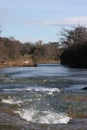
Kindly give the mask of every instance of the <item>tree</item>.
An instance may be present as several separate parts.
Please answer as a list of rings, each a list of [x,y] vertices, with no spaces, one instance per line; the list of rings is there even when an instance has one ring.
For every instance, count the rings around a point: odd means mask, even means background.
[[[62,54],[60,58],[61,60],[61,64],[62,64],[66,65],[70,67],[81,68],[87,68],[87,42],[83,44],[78,44],[71,46],[70,46],[66,48],[65,49]]]
[[[62,44],[64,44],[68,46],[75,44],[82,44],[87,41],[87,27],[81,26],[78,25],[77,27],[73,27],[69,30],[70,29],[63,29],[62,33],[61,31],[61,36],[60,40]]]
[[[20,55],[21,46],[22,46],[20,42],[15,40],[14,41],[9,39],[10,38],[4,38],[0,37],[0,58],[3,59],[3,58],[6,59],[15,59],[19,57],[20,57],[21,53]]]

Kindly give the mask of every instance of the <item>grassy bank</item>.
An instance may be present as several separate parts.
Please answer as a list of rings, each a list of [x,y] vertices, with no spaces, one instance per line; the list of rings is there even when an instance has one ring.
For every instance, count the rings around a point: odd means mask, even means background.
[[[5,62],[0,63],[0,68],[9,67],[33,67],[38,65],[36,64],[56,64],[60,63],[60,60],[49,59],[47,58],[38,57],[34,56],[34,57],[31,55],[26,55],[24,56],[19,57],[21,58],[13,59],[14,60],[10,59],[3,61]]]
[[[36,66],[36,61],[35,63],[31,56],[21,56],[20,58],[14,59],[13,60],[9,59],[1,63],[0,64],[0,68],[9,67],[15,67],[13,66],[22,67],[27,67]]]

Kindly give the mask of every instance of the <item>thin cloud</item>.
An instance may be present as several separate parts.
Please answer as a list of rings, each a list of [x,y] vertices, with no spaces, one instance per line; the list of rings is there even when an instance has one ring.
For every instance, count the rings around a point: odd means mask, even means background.
[[[83,25],[87,25],[87,16],[80,16],[78,17],[68,17],[64,18],[66,17],[53,18],[45,20],[43,19],[31,20],[27,18],[28,19],[19,18],[17,19],[5,17],[1,17],[0,20],[0,25],[1,23],[8,24],[19,24],[17,25],[21,24],[19,25],[33,26],[62,26],[75,25],[79,24]]]
[[[67,25],[65,26],[71,25],[75,25],[79,24],[83,25],[87,25],[87,16],[81,16],[77,17],[71,17],[73,18],[69,17],[65,18],[62,17],[54,19],[43,20],[31,21],[28,23],[26,24],[31,25],[44,26],[58,26]]]
[[[64,23],[68,24],[72,24],[70,25],[75,24],[79,24],[77,23],[85,25],[86,23],[87,25],[87,16],[80,16],[78,17],[67,18],[63,19],[64,21]]]
[[[81,16],[77,17],[74,17],[70,18],[72,17],[62,18],[54,19],[46,20],[41,23],[43,25],[47,25],[45,26],[49,25],[47,26],[53,26],[66,25],[75,25],[79,24],[83,25],[87,25],[87,16]]]

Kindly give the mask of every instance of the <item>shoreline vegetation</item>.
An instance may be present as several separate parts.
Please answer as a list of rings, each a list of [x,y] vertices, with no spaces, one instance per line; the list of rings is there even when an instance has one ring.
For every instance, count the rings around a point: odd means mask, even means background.
[[[61,56],[61,64],[65,65],[72,68],[82,68],[86,69],[87,67],[87,41],[86,43],[73,45],[69,47],[64,50]]]
[[[37,66],[37,63],[33,60],[31,55],[27,56],[22,56],[15,59],[10,59],[2,61],[1,60],[0,67],[0,68],[13,67],[32,67]]]
[[[62,37],[61,39],[63,44],[65,44],[65,47],[63,52],[61,56],[60,55],[61,63],[62,64],[72,68],[82,68],[87,69],[87,27],[77,25],[79,26],[75,27],[74,27],[69,30],[65,29],[64,29],[62,33]]]
[[[23,43],[17,40],[14,40],[16,39],[12,37],[10,38],[0,37],[0,68],[7,67],[34,67],[38,65],[39,64],[44,63],[42,64],[51,63],[60,63],[60,55],[62,51],[61,47],[60,49],[60,44],[58,42],[54,42],[44,43],[40,40],[38,42],[34,43],[31,42]]]
[[[58,61],[49,61],[43,60],[45,61],[40,61],[37,63],[32,60],[33,59],[24,60],[20,58],[15,60],[10,60],[0,64],[0,68],[13,67],[35,67],[39,64],[60,64],[60,60]]]
[[[0,64],[0,68],[11,67],[30,67],[37,66],[37,65],[32,59],[24,60],[20,58],[15,60],[10,60]]]
[[[0,68],[7,67],[15,67],[13,66],[22,67],[31,67],[36,66],[39,64],[60,63],[69,67],[74,68],[87,68],[87,27],[79,26],[79,25],[76,27],[74,27],[70,29],[65,29],[61,32],[60,43],[62,44],[59,44],[59,42],[52,42],[44,43],[40,40],[34,43],[31,42],[23,43],[17,40],[14,39],[16,38],[10,37],[11,38],[0,37]]]

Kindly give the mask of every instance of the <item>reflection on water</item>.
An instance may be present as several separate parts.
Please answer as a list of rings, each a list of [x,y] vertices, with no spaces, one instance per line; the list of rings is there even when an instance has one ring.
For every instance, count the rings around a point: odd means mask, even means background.
[[[1,106],[0,111],[5,113],[10,115],[8,116],[12,116],[11,112],[12,114],[13,112],[15,117],[17,113],[23,120],[24,118],[25,122],[23,123],[23,127],[26,127],[26,123],[28,128],[31,128],[33,122],[33,129],[41,129],[41,127],[46,130],[47,129],[51,130],[55,129],[55,130],[59,129],[68,130],[66,129],[71,129],[75,130],[76,128],[79,130],[84,128],[84,130],[85,130],[87,120],[87,100],[86,102],[87,97],[87,93],[84,89],[83,91],[82,88],[87,86],[87,70],[85,69],[74,69],[68,68],[59,64],[41,64],[36,67],[23,67],[9,68],[1,69],[0,72],[0,95]],[[20,126],[22,125],[21,120],[22,122],[21,118],[19,124],[16,123],[16,125]],[[2,117],[5,118],[5,122],[6,120],[6,114]],[[63,124],[66,124],[66,127],[63,126]],[[1,116],[2,122],[4,122],[2,118]],[[7,121],[7,124],[9,124],[9,121]],[[79,128],[78,125],[82,126]],[[42,124],[46,125],[44,126],[44,128]],[[14,120],[13,118],[13,122],[15,122]],[[2,110],[3,107],[3,112]],[[59,125],[62,124],[61,126]]]

